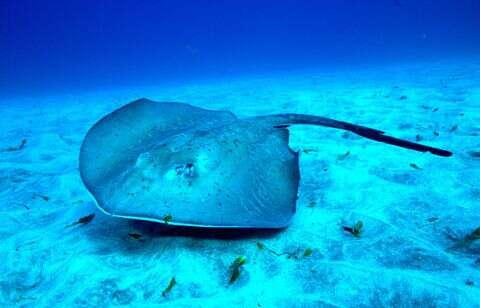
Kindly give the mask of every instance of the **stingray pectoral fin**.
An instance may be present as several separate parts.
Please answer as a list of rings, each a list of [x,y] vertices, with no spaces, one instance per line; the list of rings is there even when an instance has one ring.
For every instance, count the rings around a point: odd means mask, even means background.
[[[282,114],[263,117],[266,119],[272,120],[275,126],[279,126],[291,124],[298,124],[317,125],[341,129],[349,131],[366,138],[400,147],[422,152],[429,152],[435,155],[446,157],[452,156],[452,152],[445,150],[432,147],[389,136],[382,131],[350,123],[318,116],[298,114]]]

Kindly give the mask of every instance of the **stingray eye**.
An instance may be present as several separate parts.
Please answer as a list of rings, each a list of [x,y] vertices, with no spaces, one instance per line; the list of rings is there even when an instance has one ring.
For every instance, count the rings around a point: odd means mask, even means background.
[[[194,164],[190,162],[186,162],[188,163],[181,164],[176,166],[175,169],[176,174],[179,176],[189,177],[190,178],[194,176],[194,172],[195,172],[194,168]]]

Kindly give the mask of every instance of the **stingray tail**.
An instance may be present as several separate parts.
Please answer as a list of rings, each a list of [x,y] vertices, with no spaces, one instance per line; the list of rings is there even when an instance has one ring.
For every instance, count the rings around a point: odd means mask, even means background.
[[[265,117],[274,120],[275,127],[286,127],[292,124],[298,124],[317,125],[341,129],[349,131],[366,138],[400,147],[422,152],[429,152],[435,155],[446,157],[452,156],[452,153],[448,151],[400,139],[389,136],[382,131],[362,126],[318,116],[298,114],[279,114]]]

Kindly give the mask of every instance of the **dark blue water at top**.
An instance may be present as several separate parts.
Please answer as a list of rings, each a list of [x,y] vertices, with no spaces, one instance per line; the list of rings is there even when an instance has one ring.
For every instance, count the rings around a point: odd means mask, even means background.
[[[385,0],[363,1],[358,0],[320,1],[249,1],[65,1],[1,0],[0,5],[0,93],[3,97],[122,86],[192,81],[214,78],[226,78],[275,72],[287,73],[295,69],[354,66],[359,65],[469,56],[480,53],[480,1],[472,0],[448,1]]]

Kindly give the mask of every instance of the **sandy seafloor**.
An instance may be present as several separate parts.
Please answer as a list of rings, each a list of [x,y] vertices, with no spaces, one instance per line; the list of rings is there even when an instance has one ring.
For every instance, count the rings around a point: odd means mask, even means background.
[[[355,70],[286,72],[282,74],[186,85],[115,89],[102,91],[4,100],[0,102],[0,198],[2,222],[0,226],[0,306],[55,307],[103,307],[111,305],[190,307],[412,307],[480,307],[480,240],[468,240],[468,235],[480,225],[480,159],[471,152],[480,150],[480,58],[360,68]],[[302,126],[291,128],[290,147],[300,152],[301,180],[296,214],[289,228],[276,232],[229,232],[174,229],[165,229],[156,224],[112,218],[99,211],[81,182],[78,171],[78,150],[86,132],[102,115],[141,96],[156,100],[180,101],[207,108],[231,110],[239,116],[292,112],[322,115],[384,130],[394,136],[414,140],[418,134],[423,143],[452,150],[454,157],[444,158],[385,145],[329,128]],[[229,265],[241,254],[248,258],[237,281],[229,286]],[[358,239],[341,229],[343,225],[352,225],[360,219],[365,224]],[[68,228],[64,227],[91,213],[96,213],[92,223]],[[165,297],[161,295],[173,275],[178,283]],[[28,140],[22,149],[9,152],[23,139]],[[139,240],[131,237],[129,233],[140,234]]]

